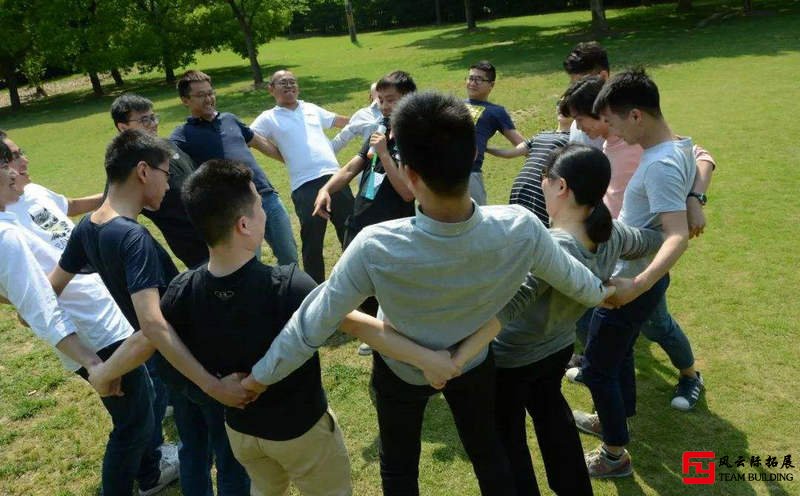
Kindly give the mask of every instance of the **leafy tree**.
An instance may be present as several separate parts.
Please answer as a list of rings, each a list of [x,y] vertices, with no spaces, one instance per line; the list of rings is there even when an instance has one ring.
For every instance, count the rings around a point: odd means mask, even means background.
[[[28,14],[31,10],[31,2],[27,0],[0,0],[0,26],[3,26],[3,39],[0,45],[0,77],[4,80],[9,91],[12,109],[19,109],[21,105],[18,86],[18,73],[22,68],[32,48],[32,40],[29,29],[29,18]]]

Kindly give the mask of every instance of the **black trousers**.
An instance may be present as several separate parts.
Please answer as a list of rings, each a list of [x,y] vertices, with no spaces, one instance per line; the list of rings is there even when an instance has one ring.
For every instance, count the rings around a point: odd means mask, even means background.
[[[557,495],[592,495],[592,490],[583,454],[583,450],[571,410],[560,389],[565,367],[575,347],[571,345],[535,363],[520,368],[497,368],[497,383],[496,420],[497,430],[510,463],[518,496],[539,496],[539,492],[527,441],[525,420],[526,410],[531,415],[547,476],[549,486]]]
[[[408,384],[395,375],[378,354],[373,353],[372,387],[375,397],[380,436],[380,468],[384,496],[419,496],[418,476],[423,416],[429,397],[439,392],[430,386],[421,386]],[[484,363],[448,383],[442,391],[454,417],[459,436],[477,477],[482,495],[513,496],[514,492],[512,476],[494,427],[495,373],[494,362],[491,353]]]
[[[318,284],[325,280],[325,267],[323,255],[324,239],[328,221],[320,217],[312,215],[316,198],[320,189],[330,179],[331,175],[326,175],[303,184],[292,192],[291,196],[301,227],[300,238],[301,236],[303,268]],[[331,195],[331,220],[335,228],[339,242],[343,245],[346,226],[346,219],[353,213],[354,199],[350,189],[347,185],[341,190]]]

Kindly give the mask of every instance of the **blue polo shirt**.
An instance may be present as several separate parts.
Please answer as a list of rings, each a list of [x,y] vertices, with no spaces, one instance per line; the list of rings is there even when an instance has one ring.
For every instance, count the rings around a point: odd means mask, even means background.
[[[253,182],[257,190],[261,194],[274,191],[274,188],[256,161],[247,144],[253,139],[254,132],[231,113],[218,113],[212,121],[194,117],[188,117],[186,123],[177,127],[170,136],[169,140],[176,144],[180,149],[190,156],[198,166],[211,159],[228,159],[240,161],[247,165],[251,170],[253,175]]]
[[[473,118],[475,126],[477,154],[473,165],[472,172],[481,172],[485,152],[489,139],[497,132],[502,132],[515,128],[512,120],[504,107],[485,101],[467,99],[465,102]]]

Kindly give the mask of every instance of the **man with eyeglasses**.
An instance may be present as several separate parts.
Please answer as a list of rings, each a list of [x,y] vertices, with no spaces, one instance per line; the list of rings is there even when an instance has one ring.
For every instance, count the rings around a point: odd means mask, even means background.
[[[143,215],[152,221],[162,233],[172,252],[189,268],[197,267],[208,260],[208,251],[205,244],[188,218],[181,197],[181,189],[184,181],[198,167],[189,156],[171,142],[167,142],[172,152],[169,161],[169,188],[158,210],[143,210]],[[136,94],[126,93],[115,99],[111,106],[110,113],[117,131],[122,132],[128,129],[139,129],[154,136],[158,134],[159,116],[153,112],[153,103],[148,99]]]
[[[4,131],[0,130],[0,139],[9,149],[11,153],[10,167],[18,173],[14,188],[21,194],[18,201],[7,206],[7,210],[14,213],[23,226],[59,250],[63,250],[66,244],[74,225],[70,217],[84,214],[99,207],[102,202],[103,195],[99,194],[78,198],[68,198],[31,181],[29,170],[29,160],[25,153]]]
[[[272,75],[268,90],[275,100],[276,106],[261,113],[249,127],[257,134],[274,142],[284,159],[289,173],[292,199],[301,227],[303,269],[318,283],[325,281],[325,267],[323,255],[324,236],[327,226],[327,219],[313,215],[314,205],[318,192],[340,168],[333,147],[322,129],[333,127],[343,128],[348,122],[348,117],[338,115],[309,102],[298,99],[299,87],[296,77],[288,70],[279,70]],[[353,211],[354,198],[349,186],[345,185],[341,190],[331,194],[330,219],[334,224],[339,241],[343,246],[347,218]]]
[[[488,98],[494,87],[496,76],[496,69],[488,60],[483,60],[471,65],[466,81],[466,88],[468,96],[465,102],[473,117],[476,134],[476,145],[477,151],[472,170],[469,183],[470,196],[480,205],[487,205],[487,196],[482,173],[482,167],[488,140],[499,130],[514,147],[525,141],[523,136],[517,131],[511,118],[504,107],[489,102]]]
[[[246,164],[253,174],[253,181],[262,199],[262,205],[267,215],[264,238],[270,246],[279,264],[284,265],[297,262],[297,250],[288,214],[277,192],[251,153],[250,147],[256,148],[266,155],[280,161],[283,160],[275,146],[255,133],[241,122],[234,114],[216,111],[216,94],[208,75],[200,71],[190,70],[185,73],[177,83],[177,88],[181,101],[187,108],[191,115],[184,124],[180,125],[171,133],[169,140],[190,156],[197,165],[212,159],[228,159],[241,161]]]

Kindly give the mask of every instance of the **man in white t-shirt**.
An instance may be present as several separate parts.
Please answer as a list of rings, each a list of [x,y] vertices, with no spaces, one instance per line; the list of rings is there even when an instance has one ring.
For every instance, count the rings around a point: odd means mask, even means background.
[[[37,185],[20,216],[11,207],[19,203],[21,186],[30,180],[16,171],[22,165],[27,173],[27,159],[21,164],[22,151],[0,130],[0,253],[0,301],[11,303],[36,335],[53,346],[66,369],[88,379],[88,371],[111,355],[120,344],[133,334],[133,330],[97,274],[78,275],[57,299],[46,276],[57,264],[73,226],[66,214],[68,200]],[[107,445],[103,464],[102,485],[106,494],[117,494],[138,479],[141,495],[154,495],[178,477],[177,452],[160,450],[151,434],[154,429],[152,398],[152,386],[145,368],[141,367],[123,376],[119,382],[109,389],[97,385],[102,401],[112,420],[113,429]],[[54,221],[41,224],[28,214],[32,212],[59,212]]]
[[[288,169],[292,198],[301,226],[302,256],[304,270],[319,284],[325,279],[325,269],[322,251],[327,220],[312,214],[318,191],[340,167],[330,142],[322,129],[333,127],[343,128],[348,123],[348,118],[328,111],[316,105],[298,99],[299,87],[296,77],[289,71],[281,70],[274,73],[269,82],[269,92],[275,98],[276,106],[261,113],[250,126],[254,132],[274,142],[281,154]],[[331,220],[335,226],[339,242],[343,242],[347,218],[353,211],[354,199],[349,185],[331,196]]]

